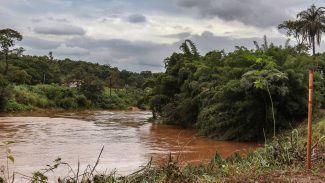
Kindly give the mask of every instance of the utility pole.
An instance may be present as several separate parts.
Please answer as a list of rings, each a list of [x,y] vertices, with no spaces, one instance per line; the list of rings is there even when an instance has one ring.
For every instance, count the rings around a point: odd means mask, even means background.
[[[309,88],[308,105],[308,127],[307,144],[307,158],[306,167],[307,169],[311,169],[311,154],[312,132],[312,108],[313,90],[313,86],[314,70],[312,69],[310,70],[309,71]]]

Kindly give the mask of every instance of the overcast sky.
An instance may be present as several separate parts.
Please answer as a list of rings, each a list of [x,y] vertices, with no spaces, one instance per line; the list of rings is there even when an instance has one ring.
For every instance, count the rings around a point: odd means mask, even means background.
[[[149,70],[154,71],[164,71],[163,59],[169,56],[172,52],[177,51],[180,43],[189,38],[196,43],[201,54],[214,50],[224,50],[228,52],[234,50],[234,46],[245,46],[253,49],[253,39],[261,42],[263,35],[267,35],[269,41],[278,44],[284,44],[286,39],[285,35],[279,32],[276,26],[284,20],[293,19],[298,12],[307,8],[313,3],[317,6],[325,6],[324,0],[0,0],[0,28],[11,28],[17,30],[23,34],[24,38],[20,45],[26,49],[26,54],[37,55],[48,55],[49,51],[53,52],[55,58],[69,58],[95,62],[133,71]],[[318,50],[325,50],[323,44]]]

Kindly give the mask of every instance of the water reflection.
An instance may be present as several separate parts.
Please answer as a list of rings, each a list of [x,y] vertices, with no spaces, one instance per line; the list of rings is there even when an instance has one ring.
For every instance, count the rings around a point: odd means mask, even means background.
[[[110,171],[116,168],[120,174],[125,174],[137,169],[148,161],[152,155],[154,159],[159,159],[166,156],[170,153],[178,156],[180,160],[191,163],[196,162],[207,161],[215,154],[216,150],[224,156],[226,156],[237,150],[243,153],[247,152],[251,148],[255,148],[258,146],[253,143],[245,143],[216,141],[196,136],[194,131],[186,130],[173,126],[158,124],[153,124],[146,122],[151,116],[151,112],[111,111],[86,111],[82,112],[59,113],[49,114],[28,114],[35,117],[0,117],[0,141],[9,140],[13,140],[17,143],[11,146],[15,157],[15,170],[25,174],[29,174],[33,171],[43,168],[46,164],[51,164],[54,159],[60,156],[63,160],[76,167],[79,160],[82,167],[95,162],[102,146],[105,146],[98,169],[102,171],[106,170]],[[5,158],[3,153],[4,149],[1,147],[0,164],[4,163]]]

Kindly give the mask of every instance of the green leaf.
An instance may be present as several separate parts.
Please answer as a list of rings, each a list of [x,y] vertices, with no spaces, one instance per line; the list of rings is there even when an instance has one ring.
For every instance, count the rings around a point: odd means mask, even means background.
[[[258,63],[260,63],[264,60],[261,58],[257,58],[256,61]]]
[[[264,89],[266,85],[265,82],[262,81],[262,80],[258,80],[254,82],[255,86],[255,88],[260,89]]]
[[[13,164],[14,162],[14,158],[11,154],[6,157],[9,159]]]

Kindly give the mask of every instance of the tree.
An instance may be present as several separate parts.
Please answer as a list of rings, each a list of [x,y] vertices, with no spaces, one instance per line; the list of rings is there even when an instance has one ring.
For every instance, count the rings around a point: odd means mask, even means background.
[[[286,31],[287,36],[289,37],[293,36],[296,40],[299,54],[302,50],[301,49],[304,44],[304,40],[301,33],[302,31],[302,23],[301,21],[297,21],[287,20],[289,21],[284,21],[283,23],[278,25],[278,29],[282,29]]]
[[[297,30],[302,33],[301,34],[304,40],[308,40],[309,44],[312,45],[313,52],[313,56],[315,56],[315,40],[318,46],[319,44],[320,46],[321,38],[322,34],[325,29],[325,8],[323,7],[318,7],[318,8],[314,5],[311,6],[311,7],[297,14],[297,17],[300,25],[298,27],[297,25]]]
[[[186,40],[181,44],[180,49],[181,50],[182,50],[185,55],[189,56],[198,57],[200,56],[197,49],[196,45],[190,40],[186,39],[188,40]]]
[[[104,85],[103,81],[102,81],[96,77],[91,75],[86,77],[82,84],[80,88],[80,90],[86,97],[94,102],[96,102],[100,101],[101,98],[104,90]]]
[[[53,52],[51,50],[49,53],[49,57],[50,61],[53,61],[54,57],[53,56]]]
[[[2,50],[5,59],[6,65],[4,72],[4,76],[5,75],[7,74],[9,65],[8,66],[9,55],[10,53],[17,52],[17,54],[19,54],[21,53],[23,49],[22,48],[14,49],[10,50],[11,47],[15,46],[15,41],[20,41],[23,39],[22,35],[18,32],[14,30],[7,28],[8,29],[4,29],[0,30],[0,43]]]
[[[9,98],[12,92],[12,88],[11,87],[10,82],[1,75],[0,76],[0,112],[4,111]]]

